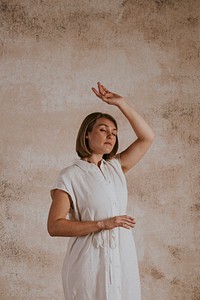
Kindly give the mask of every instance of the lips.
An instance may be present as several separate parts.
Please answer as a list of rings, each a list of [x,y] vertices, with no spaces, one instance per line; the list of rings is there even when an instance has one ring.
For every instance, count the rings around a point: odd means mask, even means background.
[[[107,145],[113,146],[112,143],[108,142],[103,143]]]

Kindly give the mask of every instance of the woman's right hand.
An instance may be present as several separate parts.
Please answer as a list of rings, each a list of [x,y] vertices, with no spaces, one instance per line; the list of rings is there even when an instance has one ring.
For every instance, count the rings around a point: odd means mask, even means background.
[[[125,215],[121,215],[123,216],[117,216],[107,219],[98,222],[99,224],[100,230],[110,230],[117,227],[122,227],[128,229],[130,229],[134,227],[136,223],[135,219],[133,217]]]

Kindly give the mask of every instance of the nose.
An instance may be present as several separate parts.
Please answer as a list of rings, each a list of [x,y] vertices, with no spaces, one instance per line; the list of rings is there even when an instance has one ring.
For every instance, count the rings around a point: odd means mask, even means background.
[[[113,136],[111,132],[110,131],[107,135],[107,138],[111,139]]]

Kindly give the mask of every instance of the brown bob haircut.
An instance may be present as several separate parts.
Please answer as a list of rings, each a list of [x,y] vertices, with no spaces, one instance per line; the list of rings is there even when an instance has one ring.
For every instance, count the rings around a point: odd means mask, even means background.
[[[81,125],[77,136],[76,143],[76,151],[78,155],[80,158],[84,158],[88,157],[92,155],[92,153],[89,147],[88,142],[86,138],[87,133],[92,131],[94,125],[96,121],[100,118],[105,118],[113,122],[117,129],[117,123],[115,119],[110,115],[105,113],[98,112],[94,112],[94,113],[89,114],[83,121]],[[116,135],[116,142],[112,150],[109,154],[104,154],[103,157],[105,160],[110,159],[117,153],[118,147],[118,138]]]

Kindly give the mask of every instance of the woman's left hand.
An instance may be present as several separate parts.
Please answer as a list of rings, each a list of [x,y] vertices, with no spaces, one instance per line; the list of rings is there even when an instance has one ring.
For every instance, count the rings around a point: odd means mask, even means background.
[[[98,92],[93,86],[92,89],[93,91],[96,95],[98,97],[105,102],[111,105],[119,106],[122,102],[125,102],[125,99],[121,96],[117,94],[110,91],[106,88],[99,82],[97,83],[98,87]]]

